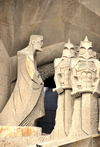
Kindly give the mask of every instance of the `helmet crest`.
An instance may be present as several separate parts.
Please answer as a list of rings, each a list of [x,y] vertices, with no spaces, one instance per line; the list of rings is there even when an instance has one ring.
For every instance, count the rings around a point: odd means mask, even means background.
[[[89,42],[87,35],[84,40],[85,41],[81,41],[80,46],[81,47],[87,47],[85,46],[89,47],[92,47],[92,42]]]

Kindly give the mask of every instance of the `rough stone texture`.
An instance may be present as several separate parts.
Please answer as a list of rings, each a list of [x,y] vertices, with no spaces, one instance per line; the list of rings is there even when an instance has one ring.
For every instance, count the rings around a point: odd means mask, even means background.
[[[4,127],[0,127],[0,138],[8,138],[15,137],[19,137],[23,136],[21,137],[28,136],[37,136],[41,135],[41,128],[37,127],[22,127],[12,126],[14,127],[6,126],[2,126]]]
[[[50,77],[54,76],[54,67],[53,63],[48,63],[50,64],[46,64],[44,65],[39,67],[38,70],[40,74],[43,81],[44,81]]]
[[[85,132],[88,134],[94,134],[98,133],[98,121],[99,123],[98,116],[99,116],[98,113],[98,102],[99,104],[98,98],[90,94],[85,94],[87,93],[83,94],[82,95],[82,128],[84,131]]]
[[[66,137],[65,126],[65,112],[64,109],[65,109],[64,105],[65,107],[64,103],[65,99],[64,92],[62,95],[61,93],[58,97],[58,101],[57,105],[58,105],[56,112],[56,116],[54,129],[51,134],[51,138],[56,139],[57,139],[60,138],[58,139],[65,138]],[[69,131],[68,129],[67,131]]]
[[[0,139],[0,147],[23,147],[21,146],[28,147],[36,147],[36,143],[37,145],[41,145],[43,147],[99,147],[100,145],[100,135],[96,135],[92,136],[88,136],[84,138],[81,138],[77,140],[68,141],[65,139],[53,140],[49,141],[44,139],[47,137],[43,137],[39,136],[37,140],[36,138],[38,137],[29,136],[31,137],[17,137]]]
[[[93,41],[93,45],[95,46],[95,50],[99,52],[100,40],[99,42],[100,36],[100,8],[99,10],[100,1],[98,0],[94,1],[94,0],[62,0],[30,0],[21,0],[23,1],[17,0],[1,0],[0,3],[0,36],[10,56],[11,56],[15,55],[17,51],[22,49],[23,48],[28,45],[29,36],[32,34],[40,34],[44,36],[44,46],[50,45],[64,41],[66,42],[69,37],[73,43],[77,45],[79,44],[80,39],[83,40],[83,39],[87,34],[89,37],[89,39]]]
[[[1,40],[0,41],[0,113],[6,104],[9,98],[10,94],[10,87],[11,89],[10,80],[10,59],[8,54],[6,50],[4,45],[3,44]]]

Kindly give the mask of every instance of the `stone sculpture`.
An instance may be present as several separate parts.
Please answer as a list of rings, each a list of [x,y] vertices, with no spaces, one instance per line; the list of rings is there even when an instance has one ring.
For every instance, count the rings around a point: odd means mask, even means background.
[[[74,58],[75,58],[75,52],[73,44],[72,44],[69,39],[68,43],[65,43],[62,56],[63,57],[55,59],[54,64],[55,70],[55,74],[54,79],[56,84],[56,88],[52,91],[56,91],[59,95],[58,100],[58,107],[56,115],[56,123],[54,131],[57,130],[61,131],[58,129],[62,128],[62,133],[64,133],[68,135],[69,130],[71,123],[72,114],[73,110],[73,99],[71,97],[71,90],[70,79],[69,81],[70,77],[70,69],[71,59]],[[58,132],[56,133],[61,133],[59,132]]]
[[[41,46],[42,48],[43,42],[43,36],[37,35],[32,35],[30,38],[29,46],[22,50],[18,52],[17,56],[18,58],[18,75],[16,84],[11,96],[9,100],[0,114],[0,125],[17,126],[19,125],[24,126],[34,126],[35,124],[35,120],[38,118],[42,117],[44,114],[43,89],[43,82],[37,70],[36,53],[38,51],[42,51]]]
[[[9,137],[28,136],[32,136],[33,139],[32,142],[45,146],[64,145],[69,145],[83,146],[83,144],[87,145],[94,146],[94,141],[97,146],[97,141],[100,136],[98,133],[98,100],[100,93],[100,62],[96,58],[96,53],[92,49],[92,43],[88,41],[87,37],[81,43],[77,51],[75,50],[75,46],[69,41],[64,45],[64,49],[62,47],[63,43],[51,46],[44,48],[45,55],[42,59],[43,52],[42,55],[37,54],[37,51],[41,51],[43,37],[39,35],[32,35],[30,38],[29,46],[22,50],[18,52],[17,56],[9,58],[7,55],[8,63],[4,60],[4,65],[8,72],[4,69],[3,73],[7,73],[9,82],[7,82],[8,92],[10,88],[13,92],[10,98],[4,99],[5,105],[2,105],[4,103],[1,103],[2,108],[0,115],[1,137]],[[48,63],[52,61],[56,55],[55,56],[54,51],[58,45],[59,46],[58,51],[61,46],[60,54],[63,49],[62,57],[55,59],[54,65],[55,69],[55,73],[54,80],[55,78],[56,88],[52,90],[58,92],[58,106],[56,116],[55,128],[50,135],[42,135],[41,128],[35,127],[29,127],[31,126],[35,126],[36,120],[44,115],[43,89],[43,83],[42,79],[44,80],[51,75],[49,71],[41,78],[37,70],[37,60],[38,61],[38,65],[42,65],[47,62]],[[17,60],[18,62],[18,77],[16,73],[17,67]],[[50,54],[54,54],[53,55],[51,60],[50,58]],[[12,77],[9,79],[11,74],[12,72]],[[51,71],[52,75],[53,75],[53,70]],[[8,68],[10,63],[10,69]],[[25,127],[19,127],[21,126],[27,126]],[[47,52],[45,52],[46,48]],[[8,97],[8,93],[6,96]],[[55,46],[55,49],[53,47]],[[48,57],[45,56],[48,55]],[[7,93],[7,91],[4,92]]]
[[[89,135],[98,133],[98,97],[100,94],[100,88],[99,90],[100,84],[100,63],[96,58],[95,53],[92,49],[92,42],[89,42],[87,38],[87,36],[84,41],[81,42],[79,49],[79,53],[77,57],[78,58],[72,59],[71,66],[71,80],[72,90],[71,95],[75,97],[74,104],[74,110],[72,118],[72,124],[69,132],[69,136],[78,137],[86,135]]]
[[[11,90],[10,89],[11,93],[10,95],[11,95],[14,89],[17,79],[17,70],[18,66],[17,68],[18,61],[17,58],[18,60],[17,56],[18,55],[11,57],[10,58],[10,76]]]
[[[96,92],[98,93],[99,91],[97,92],[98,88],[96,87],[98,87],[99,79],[99,69],[96,68],[99,67],[99,62],[96,58],[96,54],[92,49],[92,43],[88,41],[87,36],[83,42],[81,42],[79,50],[79,54],[77,58],[78,59],[73,60],[72,67],[73,71],[72,69],[72,77],[74,81],[73,83],[72,81],[73,92],[72,90],[72,95],[76,94],[77,93],[88,92],[92,92],[92,93]],[[74,67],[76,68],[73,68]]]
[[[55,71],[55,75],[54,80],[55,78],[56,88],[53,90],[58,92],[59,97],[58,98],[58,107],[56,115],[56,122],[55,127],[53,131],[53,133],[55,132],[60,133],[60,136],[63,136],[63,134],[65,134],[68,136],[67,139],[83,137],[87,135],[95,134],[98,133],[98,98],[100,94],[100,63],[98,59],[96,59],[96,54],[97,53],[92,50],[92,42],[89,42],[87,36],[84,41],[81,41],[80,45],[76,52],[73,45],[72,45],[69,40],[68,42],[65,46],[62,57],[57,59],[55,59],[54,63]],[[61,133],[59,129],[62,127],[62,135]]]

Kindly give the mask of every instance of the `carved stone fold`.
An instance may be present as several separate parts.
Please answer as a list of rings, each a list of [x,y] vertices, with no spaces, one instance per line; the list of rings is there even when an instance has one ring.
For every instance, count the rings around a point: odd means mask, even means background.
[[[20,125],[27,126],[31,126],[35,124],[35,120],[38,118],[42,117],[44,114],[44,102],[43,89],[44,85],[42,80],[37,70],[36,64],[36,53],[37,51],[41,51],[43,37],[39,35],[32,35],[30,38],[29,46],[22,50],[18,52],[17,56],[18,58],[18,75],[16,84],[11,96],[9,99],[9,100],[0,114],[0,125],[16,126]]]

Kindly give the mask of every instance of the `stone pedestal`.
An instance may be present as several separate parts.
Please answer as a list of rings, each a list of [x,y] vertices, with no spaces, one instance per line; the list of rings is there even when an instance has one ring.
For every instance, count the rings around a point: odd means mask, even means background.
[[[53,139],[48,135],[43,135],[41,134],[41,130],[40,128],[32,127],[4,127],[0,128],[0,135],[3,135],[1,136],[0,137],[0,147],[37,147],[35,146],[40,145],[42,147],[100,147],[100,135],[98,134],[92,135],[88,135],[84,137],[80,137],[77,139],[68,139],[68,137],[64,138],[59,138]]]
[[[85,137],[74,140],[73,139],[71,140],[67,140],[67,137],[66,139],[62,139],[48,142],[48,143],[45,142],[40,145],[43,147],[100,147],[100,135],[99,134],[95,134],[95,135]]]

